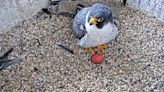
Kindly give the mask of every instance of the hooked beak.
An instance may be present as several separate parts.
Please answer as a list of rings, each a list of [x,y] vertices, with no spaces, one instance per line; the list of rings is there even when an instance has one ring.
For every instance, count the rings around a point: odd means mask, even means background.
[[[97,23],[97,19],[92,17],[90,20],[90,25],[94,24],[95,26]]]

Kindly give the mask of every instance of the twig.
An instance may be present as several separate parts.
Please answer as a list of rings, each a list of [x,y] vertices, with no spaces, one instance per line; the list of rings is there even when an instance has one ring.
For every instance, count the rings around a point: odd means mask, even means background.
[[[55,13],[59,16],[60,15],[67,17],[72,17],[72,19],[75,15],[75,14],[67,12],[62,12],[58,13]]]
[[[19,44],[18,45],[22,53],[23,49],[23,34],[22,30],[19,34]]]
[[[60,1],[50,1],[50,5],[56,6],[55,5],[59,4]]]
[[[127,2],[127,0],[123,0],[122,4],[125,6]]]
[[[80,4],[78,4],[76,9],[76,13],[81,10],[81,9],[85,7],[84,5]]]
[[[36,39],[38,43],[39,46],[42,45],[39,39]]]
[[[74,52],[68,48],[62,45],[58,45],[58,46],[67,51],[71,53],[72,54],[74,54]]]

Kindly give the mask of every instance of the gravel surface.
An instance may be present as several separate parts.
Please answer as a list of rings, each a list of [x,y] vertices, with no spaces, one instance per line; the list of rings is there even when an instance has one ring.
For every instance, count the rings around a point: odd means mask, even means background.
[[[7,32],[0,35],[0,50],[1,54],[5,52],[9,47],[14,47],[14,51],[10,54],[10,58],[14,58],[23,54],[30,51],[30,54],[21,62],[15,65],[8,67],[7,70],[0,71],[0,92],[56,92],[124,92],[122,91],[131,92],[163,92],[164,88],[164,24],[153,17],[145,15],[144,13],[124,7],[119,7],[122,8],[118,17],[119,19],[118,29],[119,27],[119,35],[116,41],[110,44],[109,45],[104,54],[107,60],[101,64],[97,65],[90,63],[90,54],[86,54],[83,49],[77,46],[75,42],[75,38],[71,31],[71,18],[68,17],[52,15],[52,18],[45,14],[44,14],[37,19],[33,19],[22,22],[20,25]],[[62,44],[68,47],[73,50],[75,54],[72,54],[64,50],[57,46],[57,44]]]

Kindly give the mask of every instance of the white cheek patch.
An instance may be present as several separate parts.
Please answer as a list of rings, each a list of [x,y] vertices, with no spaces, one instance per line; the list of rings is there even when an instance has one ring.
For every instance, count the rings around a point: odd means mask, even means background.
[[[90,30],[89,31],[90,27],[90,23],[89,25],[88,21],[89,18],[90,12],[89,10],[86,16],[85,22],[85,26],[86,30],[88,33]]]

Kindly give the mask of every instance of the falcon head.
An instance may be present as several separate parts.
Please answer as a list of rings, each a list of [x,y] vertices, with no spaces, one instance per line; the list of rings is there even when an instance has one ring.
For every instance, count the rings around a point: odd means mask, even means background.
[[[104,28],[102,27],[110,22],[111,23],[113,23],[113,18],[111,9],[107,6],[103,4],[97,3],[98,4],[94,4],[91,9],[89,13],[89,14],[87,21],[88,20],[87,22],[91,25],[89,26],[96,25],[97,28],[99,29]]]

